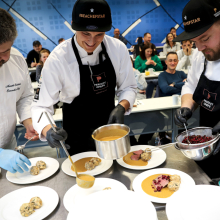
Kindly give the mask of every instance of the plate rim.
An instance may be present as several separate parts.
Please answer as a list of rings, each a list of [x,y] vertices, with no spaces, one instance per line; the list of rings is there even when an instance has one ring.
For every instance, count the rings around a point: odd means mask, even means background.
[[[159,166],[165,162],[167,158],[167,155],[165,151],[161,149],[162,150],[157,150],[160,151],[161,151],[165,157],[163,161],[158,165],[153,167],[147,167],[147,165],[145,166],[133,166],[129,165],[125,166],[125,165],[121,163],[121,160],[124,160],[121,158],[116,160],[119,165],[125,168],[133,170],[147,170],[152,169]],[[148,148],[155,149],[157,148],[155,146],[147,145],[133,145],[135,146],[131,146],[131,150],[128,152],[132,152],[132,150],[133,152],[132,147],[141,146],[145,146],[145,148],[150,147]],[[140,147],[139,149],[141,149]]]
[[[88,152],[84,152],[73,155],[71,157],[74,163],[75,161],[73,157],[77,155],[81,155],[80,156],[85,154],[92,153],[96,153],[96,156],[94,156],[100,158],[100,159],[105,161],[109,161],[109,165],[108,169],[102,171],[97,173],[98,174],[91,174],[94,176],[98,175],[105,172],[106,171],[110,168],[111,168],[113,164],[113,160],[104,160],[103,158],[99,157],[99,156],[96,151],[86,151]],[[65,171],[64,168],[64,164],[65,166],[68,160],[69,163],[69,159],[67,158],[68,159],[64,160],[61,166],[61,170],[67,175],[71,176],[76,177],[75,172],[72,173],[74,174],[71,174]],[[88,171],[82,173],[86,174],[90,174],[86,172]],[[85,158],[83,157],[79,159]],[[90,156],[85,156],[88,157]]]
[[[54,203],[54,207],[50,209],[52,210],[49,213],[47,209],[46,211],[46,215],[43,215],[45,216],[41,219],[43,219],[47,217],[49,215],[54,211],[58,204],[60,199],[59,200],[59,196],[57,192],[53,189],[47,186],[26,186],[28,187],[23,187],[19,189],[13,190],[15,191],[10,192],[2,197],[0,199],[0,205],[3,198],[4,200],[5,198],[5,197],[16,192],[25,190],[32,188],[47,188],[44,190],[48,190],[48,189],[56,195],[56,202]],[[35,217],[37,218],[36,220],[40,219],[39,218],[39,215]],[[1,214],[1,206],[0,208],[0,216]]]
[[[132,183],[132,188],[135,192],[134,185],[135,181],[136,182],[138,178],[141,178],[141,176],[148,172],[149,173],[151,174],[145,177],[146,178],[150,176],[150,175],[154,175],[156,173],[169,173],[169,169],[171,173],[172,172],[182,173],[184,175],[185,175],[190,179],[192,186],[195,186],[196,184],[193,178],[188,174],[180,170],[175,169],[171,168],[159,168],[155,169],[149,170],[143,172],[136,176]],[[172,197],[164,198],[160,198],[151,196],[145,193],[143,193],[151,202],[160,203],[164,203],[166,204],[169,200]],[[140,193],[139,191],[138,193]],[[160,171],[161,170],[163,171]]]
[[[42,179],[33,181],[31,182],[27,182],[19,183],[21,182],[12,181],[11,182],[10,177],[13,177],[17,174],[15,173],[11,173],[8,171],[7,170],[6,176],[7,180],[12,183],[22,185],[36,183],[46,179],[50,177],[54,174],[56,173],[59,168],[59,166],[60,166],[58,161],[54,158],[50,157],[32,157],[34,158],[29,158],[29,160],[35,159],[38,158],[48,158],[54,160],[56,164],[56,167],[55,167],[53,172],[48,176]]]
[[[70,191],[74,189],[75,188],[77,188],[77,184],[76,184],[72,186],[66,191],[66,193],[64,195],[63,200],[63,204],[65,208],[68,212],[71,212],[67,209],[66,205],[66,201],[65,201],[67,196],[66,196],[69,192]],[[125,184],[121,182],[118,180],[110,178],[106,178],[99,177],[101,178],[96,178],[96,180],[100,180],[103,181],[105,179],[106,180],[107,179],[111,179],[111,181],[114,180],[112,181],[116,181],[120,183],[124,186],[127,191],[128,189]]]

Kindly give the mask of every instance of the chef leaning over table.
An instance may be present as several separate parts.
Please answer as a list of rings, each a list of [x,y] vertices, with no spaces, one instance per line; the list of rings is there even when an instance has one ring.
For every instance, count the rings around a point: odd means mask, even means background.
[[[35,135],[35,131],[33,128],[32,124],[30,107],[33,99],[33,89],[31,85],[30,79],[27,66],[25,60],[19,51],[12,47],[13,42],[17,36],[17,33],[15,21],[11,15],[4,9],[0,8],[0,94],[0,104],[1,102],[0,111],[0,167],[9,171],[12,173],[18,172],[22,173],[24,172],[21,168],[28,171],[26,164],[31,165],[30,161],[24,156],[13,150],[17,145],[14,133],[16,125],[16,112],[18,113],[21,123],[25,126],[26,130],[25,137],[28,139]],[[33,139],[37,140],[38,136]]]
[[[183,123],[187,121],[191,117],[193,112],[199,104],[200,108],[200,126],[212,127],[214,132],[220,132],[220,0],[190,0],[184,9],[182,15],[185,31],[173,40],[176,41],[180,41],[190,39],[195,43],[198,50],[194,52],[192,60],[192,67],[188,74],[187,82],[185,84],[182,89],[182,93],[181,108],[176,111],[175,118],[175,122],[178,126],[183,127]],[[210,178],[220,178],[220,152],[219,154],[220,147],[220,143],[219,141],[213,155],[214,155],[203,161],[197,161],[198,165],[208,174]]]
[[[55,48],[45,63],[42,73],[42,79],[39,91],[35,96],[32,106],[32,114],[34,127],[40,135],[40,140],[47,140],[51,147],[61,147],[59,140],[65,140],[65,143],[70,146],[69,153],[71,155],[82,152],[95,150],[95,146],[94,141],[91,136],[92,132],[97,128],[108,123],[124,123],[124,114],[129,114],[135,100],[136,94],[136,83],[129,55],[126,46],[119,40],[105,35],[105,32],[110,30],[112,26],[111,13],[110,8],[107,2],[103,0],[77,0],[73,8],[72,17],[72,27],[76,32],[72,39],[67,40]],[[63,111],[63,128],[58,128],[56,134],[52,129],[45,115],[44,114],[38,124],[38,120],[43,110],[53,115],[53,105],[59,101],[64,102]],[[119,103],[115,108],[115,92],[119,99]]]

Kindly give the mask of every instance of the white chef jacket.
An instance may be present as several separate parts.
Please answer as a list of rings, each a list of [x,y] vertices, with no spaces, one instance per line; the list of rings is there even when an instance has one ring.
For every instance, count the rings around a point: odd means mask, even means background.
[[[185,84],[182,88],[181,95],[188,94],[193,94],[196,88],[200,77],[203,71],[204,67],[204,63],[205,57],[202,52],[198,51],[198,49],[195,49],[193,53],[192,62],[192,66],[188,74],[187,80]],[[220,81],[220,76],[219,72],[220,68],[220,60],[216,60],[218,61],[208,61],[207,64],[205,75],[209,80],[218,81]]]
[[[44,114],[38,124],[37,122],[42,112],[46,111],[52,115],[53,113],[53,105],[59,101],[59,100],[66,103],[70,103],[80,94],[80,79],[79,66],[72,47],[71,40],[73,39],[68,39],[54,49],[46,61],[43,68],[39,85],[40,90],[39,97],[35,97],[31,108],[32,114],[33,125],[36,131],[40,134],[40,139],[43,141],[47,140],[41,134],[44,127],[49,124],[48,120]],[[123,42],[122,42],[117,39],[105,35],[103,42],[115,70],[116,76],[116,83],[117,87],[116,94],[118,97],[119,102],[124,99],[130,102],[130,107],[125,114],[129,114],[135,101],[137,87],[129,54],[126,47]],[[102,52],[101,44],[96,48],[92,55],[90,55],[81,47],[79,45],[76,40],[76,36],[73,37],[83,65],[88,65],[87,60],[91,66],[99,64],[99,52]],[[89,106],[88,107],[88,115],[89,113]],[[52,116],[51,119],[53,121]]]
[[[192,64],[192,58],[194,50],[192,47],[191,51],[191,55],[187,56],[185,54],[183,51],[183,49],[182,49],[178,51],[177,52],[178,59],[179,61],[177,66],[176,69],[177,70],[187,69],[189,65],[190,67]]]
[[[0,145],[1,148],[7,148],[7,146],[10,142],[13,136],[15,129],[17,121],[16,116],[16,110],[20,119],[20,123],[29,118],[31,118],[31,114],[30,107],[33,99],[34,93],[31,83],[27,65],[25,60],[20,52],[16,48],[11,48],[10,59],[4,64],[0,68],[0,89],[1,93],[0,98]]]

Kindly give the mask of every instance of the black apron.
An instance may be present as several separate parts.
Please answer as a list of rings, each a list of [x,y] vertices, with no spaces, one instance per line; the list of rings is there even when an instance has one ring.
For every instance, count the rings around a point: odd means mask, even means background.
[[[68,132],[68,139],[64,142],[72,148],[68,150],[71,156],[72,155],[83,152],[96,150],[94,141],[91,136],[94,130],[101,126],[106,125],[108,121],[111,112],[115,107],[115,98],[116,76],[114,68],[110,59],[107,53],[103,41],[101,44],[102,50],[99,54],[99,64],[91,67],[93,74],[92,76],[88,65],[83,65],[77,49],[73,37],[72,40],[72,46],[79,65],[80,81],[80,94],[70,104],[64,103],[63,108],[63,128]],[[105,56],[105,60],[103,60],[103,55]]]
[[[204,65],[204,69],[201,75],[197,86],[195,91],[193,95],[193,99],[199,106],[200,104],[200,126],[213,127],[220,121],[220,81],[213,81],[208,79],[205,75],[206,68],[207,64],[207,60],[205,58]],[[210,156],[209,158],[202,161],[196,161],[197,163],[205,172],[211,179],[220,177],[220,168],[219,170],[220,162],[220,153],[218,153],[218,154],[214,156]]]

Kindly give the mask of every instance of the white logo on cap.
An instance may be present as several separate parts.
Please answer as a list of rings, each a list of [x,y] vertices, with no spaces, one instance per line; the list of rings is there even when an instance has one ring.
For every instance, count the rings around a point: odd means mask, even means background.
[[[90,10],[93,14],[94,10],[92,7]]]
[[[187,20],[187,16],[185,16],[184,19]]]

